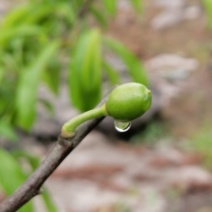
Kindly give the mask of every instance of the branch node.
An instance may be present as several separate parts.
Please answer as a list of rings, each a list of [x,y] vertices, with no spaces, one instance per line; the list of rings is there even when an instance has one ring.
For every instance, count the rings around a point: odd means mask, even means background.
[[[59,145],[60,145],[65,147],[70,146],[71,142],[72,144],[72,138],[74,137],[68,138],[64,137],[60,135],[58,138],[58,141]]]

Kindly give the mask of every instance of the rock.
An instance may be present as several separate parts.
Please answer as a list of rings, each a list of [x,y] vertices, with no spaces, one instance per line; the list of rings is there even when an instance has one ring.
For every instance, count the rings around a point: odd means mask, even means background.
[[[178,81],[179,80],[186,80],[190,75],[193,71],[197,70],[198,66],[199,66],[198,61],[192,58],[185,58],[181,56],[174,54],[161,54],[147,61],[146,64],[147,70],[151,72],[155,72],[159,73],[162,77],[167,79],[168,80]]]
[[[212,189],[212,178],[210,173],[200,167],[196,166],[191,166],[189,167],[183,167],[179,169],[178,170],[178,174],[175,173],[171,171],[172,172],[167,172],[168,176],[169,182],[176,187],[184,190],[185,191],[194,190],[201,189],[199,190],[206,189]]]
[[[194,20],[199,18],[202,14],[202,13],[201,9],[199,5],[193,5],[188,7],[187,7],[184,12],[184,18],[187,20]]]
[[[172,54],[163,54],[155,57],[147,61],[146,62],[146,70],[147,68],[152,83],[156,88],[160,96],[161,108],[167,106],[173,98],[177,97],[182,92],[184,87],[186,84],[187,80],[195,70],[197,70],[199,64],[198,63],[195,59],[189,58],[184,58],[180,56]]]
[[[152,6],[153,5],[155,5],[157,7],[161,7],[167,9],[173,9],[182,8],[185,4],[186,3],[185,0],[174,0],[170,1],[164,0],[153,0]]]
[[[157,7],[162,8],[162,11],[154,17],[151,24],[152,28],[156,30],[160,30],[172,27],[182,22],[183,21],[190,20],[194,20],[200,17],[202,14],[201,10],[200,5],[195,5],[187,6],[185,0],[177,0],[173,1],[161,0],[155,0],[155,4],[153,4]]]
[[[171,27],[179,23],[183,20],[182,11],[180,10],[171,10],[167,9],[169,10],[165,10],[159,14],[152,20],[151,27],[156,30],[164,29],[170,27]]]
[[[0,4],[0,22],[1,20],[4,16],[8,9],[10,4],[6,1],[1,1]]]

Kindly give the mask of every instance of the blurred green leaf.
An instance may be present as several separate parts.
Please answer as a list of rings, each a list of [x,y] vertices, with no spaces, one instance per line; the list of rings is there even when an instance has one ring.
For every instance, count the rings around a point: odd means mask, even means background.
[[[43,71],[43,79],[45,83],[46,83],[48,87],[53,93],[58,94],[60,86],[60,78],[61,68],[59,64],[59,63],[55,57],[48,66],[48,71],[47,69],[44,73]]]
[[[8,123],[6,120],[2,120],[1,118],[0,123],[0,137],[5,137],[3,138],[9,139],[13,141],[17,139],[17,136],[15,131],[12,125],[13,124]]]
[[[146,72],[144,68],[141,64],[139,60],[122,44],[119,42],[109,38],[105,38],[104,41],[105,44],[111,49],[120,57],[127,67],[128,70],[131,76],[134,81],[145,85],[148,86],[149,82],[148,83],[148,78]]]
[[[46,191],[48,190],[44,188],[42,194],[42,198],[47,210],[47,211],[52,212],[56,212],[58,211],[48,191]]]
[[[53,15],[56,9],[57,4],[53,4],[49,2],[44,2],[41,4],[32,4],[32,5],[28,10],[28,14],[25,18],[24,23],[31,24],[38,24],[39,22],[40,21],[44,19],[44,18],[48,18],[49,16]]]
[[[69,89],[73,105],[82,111],[88,110],[92,108],[97,104],[101,97],[101,70],[102,64],[101,66],[100,47],[100,42],[101,36],[98,30],[94,29],[85,33],[80,37],[73,53],[69,71]]]
[[[28,3],[17,8],[8,13],[4,18],[1,26],[3,30],[8,29],[9,29],[12,27],[20,27],[23,25],[27,25],[31,26],[33,24],[37,24],[38,22],[39,21],[46,17],[50,16],[57,8],[57,5],[47,1],[42,3],[35,2],[32,4]]]
[[[208,21],[208,26],[211,27],[212,27],[212,1],[210,0],[203,0],[202,2],[206,12]]]
[[[117,0],[103,0],[104,7],[105,7],[108,12],[112,15],[115,15],[116,14],[117,6]]]
[[[103,68],[107,75],[110,81],[113,85],[121,83],[120,82],[120,78],[118,72],[108,63],[104,61],[103,64]]]
[[[1,119],[3,115],[7,109],[8,105],[8,99],[9,101],[8,97],[9,97],[7,92],[1,90],[1,87],[0,90],[0,113]]]
[[[5,46],[6,46],[9,41],[10,40],[14,39],[20,36],[20,37],[27,36],[37,35],[41,33],[41,28],[36,26],[26,25],[18,27],[12,27],[7,29],[1,30],[0,37],[0,49]]]
[[[30,5],[28,4],[20,6],[19,7],[13,10],[6,15],[3,20],[1,26],[1,33],[2,31],[2,30],[11,29],[11,27],[15,27],[19,26],[19,25],[24,23],[24,19],[27,15],[29,12]]]
[[[58,15],[59,18],[62,18],[63,22],[65,19],[65,23],[66,21],[69,25],[73,24],[74,21],[76,17],[76,13],[73,8],[72,6],[72,2],[70,2],[67,6],[67,1],[63,2],[64,3],[60,2],[60,3],[57,7],[57,11],[56,11]]]
[[[20,77],[20,79],[18,83],[17,92],[16,104],[17,110],[17,121],[18,125],[22,127],[24,129],[29,130],[31,127],[35,119],[36,113],[37,91],[39,83],[40,78],[43,70],[47,65],[49,61],[58,48],[58,42],[51,42],[53,43],[47,45],[44,49],[42,49],[37,58],[34,59],[31,63],[23,72]]]
[[[107,17],[106,16],[103,11],[98,11],[100,10],[94,7],[90,7],[92,8],[90,10],[93,15],[98,23],[103,27],[106,27],[108,23]]]
[[[17,162],[12,156],[11,154],[7,152],[2,149],[0,149],[0,162],[1,160],[0,167],[0,185],[4,192],[8,195],[12,194],[26,179],[26,176],[21,167]],[[33,208],[33,206],[31,202],[29,202],[20,209],[19,212],[30,212],[34,211]]]

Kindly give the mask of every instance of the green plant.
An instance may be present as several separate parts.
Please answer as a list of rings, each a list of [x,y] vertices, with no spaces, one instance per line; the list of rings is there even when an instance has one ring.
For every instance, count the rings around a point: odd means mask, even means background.
[[[130,115],[127,117],[127,121],[131,121],[136,118],[143,114],[145,111],[149,109],[151,102],[151,92],[147,88],[140,84],[136,83],[128,83],[118,87],[113,90],[106,101],[101,105],[95,109],[86,112],[70,120],[63,125],[61,130],[61,134],[58,139],[56,146],[54,148],[41,164],[21,187],[15,191],[16,192],[12,195],[2,203],[0,205],[0,211],[6,211],[4,212],[15,211],[18,209],[30,200],[35,196],[40,193],[40,189],[45,181],[65,158],[81,141],[90,130],[103,119],[104,116],[111,116],[116,119],[118,113],[118,116],[121,121],[126,121],[126,116],[125,112]],[[125,113],[120,114],[118,110],[113,110],[113,114],[108,113],[108,102],[110,107],[114,107],[119,108]],[[119,98],[118,102],[114,96],[125,96],[125,99]],[[134,110],[138,111],[137,116],[135,116]],[[4,177],[5,181],[7,179]],[[132,116],[129,114],[133,114]],[[86,121],[90,120],[90,122]]]
[[[121,83],[120,77],[117,71],[106,59],[104,55],[109,51],[115,53],[123,62],[126,66],[132,79],[139,83],[148,84],[148,80],[144,69],[137,58],[121,43],[105,36],[101,32],[115,15],[117,10],[117,0],[94,1],[90,0],[75,0],[71,1],[65,0],[58,1],[50,0],[40,0],[38,1],[30,0],[16,7],[5,15],[0,24],[0,104],[0,138],[4,137],[8,140],[19,140],[15,129],[20,128],[26,131],[30,131],[36,120],[36,110],[38,101],[45,107],[51,104],[44,99],[41,102],[37,95],[40,84],[45,84],[53,94],[58,95],[61,83],[67,83],[70,95],[70,101],[75,107],[81,111],[86,111],[91,109],[98,103],[101,98],[102,90],[102,72],[104,72],[112,85]],[[18,160],[14,154],[9,155],[5,150],[1,149],[2,160],[9,160],[14,162],[13,168],[10,174],[22,179],[13,185],[13,189],[18,186],[29,173],[25,173],[22,166],[16,162],[20,160]],[[142,0],[132,0],[132,6],[137,10],[142,8]],[[7,186],[8,182],[0,180],[1,185],[6,194],[10,194],[12,189],[7,191]],[[90,19],[95,21],[95,28],[91,28]],[[46,204],[50,202],[47,195],[44,196]],[[24,157],[30,165],[30,161],[26,155]],[[6,168],[1,164],[0,171]],[[32,170],[36,167],[31,166]],[[65,79],[60,80],[64,76]]]
[[[101,33],[102,22],[103,18],[107,24],[116,13],[117,9],[117,1],[95,1],[85,0],[72,1],[64,0],[60,1],[46,0],[35,1],[31,0],[17,7],[6,15],[0,25],[1,34],[0,35],[0,94],[1,136],[5,137],[11,140],[17,138],[14,128],[18,127],[28,131],[31,129],[36,119],[36,106],[38,101],[37,94],[38,88],[41,83],[46,85],[50,91],[57,95],[61,84],[61,75],[66,76],[65,81],[68,85],[71,103],[81,111],[86,111],[91,109],[98,103],[101,98],[102,92],[102,70],[105,73],[112,85],[121,83],[120,76],[113,66],[108,62],[104,55],[109,51],[115,53],[123,62],[126,66],[133,81],[148,85],[148,80],[144,69],[137,58],[121,43],[105,36]],[[137,9],[142,7],[141,0],[131,1],[133,7]],[[90,28],[90,21],[92,19],[97,23],[95,28]],[[51,104],[45,101],[40,101],[45,106]],[[13,102],[11,102],[11,94],[13,94]],[[97,15],[98,11],[104,11]]]

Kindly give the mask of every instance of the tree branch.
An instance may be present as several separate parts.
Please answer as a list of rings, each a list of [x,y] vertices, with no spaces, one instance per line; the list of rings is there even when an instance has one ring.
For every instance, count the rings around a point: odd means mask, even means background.
[[[16,211],[35,196],[41,193],[40,191],[41,187],[48,178],[66,157],[82,140],[104,117],[93,119],[86,122],[77,128],[74,137],[69,139],[59,136],[57,143],[53,149],[41,164],[27,180],[9,197],[3,201],[0,205],[0,212],[14,212]]]

